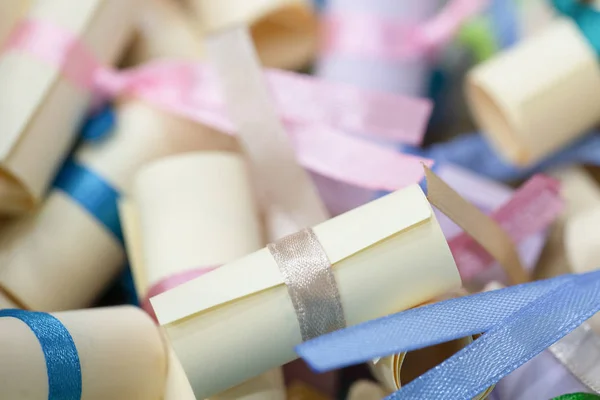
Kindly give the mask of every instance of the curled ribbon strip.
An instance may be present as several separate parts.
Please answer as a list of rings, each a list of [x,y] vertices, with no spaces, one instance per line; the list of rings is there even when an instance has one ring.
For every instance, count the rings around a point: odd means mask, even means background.
[[[570,393],[572,394],[567,394],[557,397],[556,397],[551,400],[600,400],[600,396],[595,394],[585,393]]]
[[[267,246],[270,252],[278,265],[295,309],[303,341],[306,341],[346,326],[346,322],[340,296],[330,262],[325,251],[312,229],[306,229],[285,237]]]
[[[563,337],[600,310],[600,271],[577,275],[568,275],[451,300],[406,311],[329,334],[300,345],[296,348],[298,354],[317,370],[323,371],[393,354],[442,343],[471,334],[486,332],[483,336],[438,366],[426,373],[392,395],[388,399],[434,398],[439,399],[470,399],[520,366]]]
[[[422,56],[432,52],[451,40],[460,27],[466,20],[479,12],[487,6],[488,0],[451,0],[436,16],[422,24],[414,25],[400,24],[392,20],[381,17],[350,13],[332,14],[323,18],[323,53],[338,53],[393,60]]]
[[[0,318],[12,317],[20,320],[26,324],[34,334],[39,342],[45,359],[48,377],[48,400],[80,400],[82,393],[82,379],[81,366],[76,346],[69,332],[58,319],[47,313],[8,309],[0,310]]]

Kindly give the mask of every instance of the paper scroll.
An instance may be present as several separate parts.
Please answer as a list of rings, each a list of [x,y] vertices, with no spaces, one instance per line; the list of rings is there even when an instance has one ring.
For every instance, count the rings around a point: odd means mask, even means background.
[[[147,400],[160,400],[163,387],[166,364],[164,344],[159,331],[148,316],[141,310],[131,307],[116,307],[64,312],[53,314],[66,328],[74,341],[80,362],[82,379],[82,400],[99,400],[103,399],[122,400],[142,399]],[[2,383],[0,395],[3,399],[48,399],[48,379],[46,365],[39,341],[26,324],[15,318],[5,317],[0,319],[0,328],[3,338],[0,344],[0,359],[7,361],[0,364],[0,379]],[[53,358],[61,355],[52,353]]]
[[[339,54],[322,51],[318,64],[317,74],[322,78],[355,84],[363,87],[385,91],[389,91],[416,96],[424,96],[427,92],[430,76],[430,61],[424,56],[394,60],[369,57],[359,54]],[[408,25],[421,23],[434,16],[442,4],[440,0],[422,0],[417,2],[409,0],[374,0],[367,2],[356,0],[329,0],[324,14],[339,14],[342,18],[345,13],[362,15],[364,14]],[[383,38],[379,40],[393,40],[393,38]],[[377,34],[371,31],[363,34]]]
[[[241,155],[224,152],[195,152],[165,158],[148,165],[137,174],[131,194],[121,205],[121,210],[136,288],[141,299],[147,298],[152,287],[166,290],[170,287],[185,281],[185,274],[202,269],[206,271],[248,254],[262,246],[263,240],[260,223],[245,163]],[[214,400],[242,399],[247,400],[283,400],[285,396],[281,371],[274,370],[210,398]],[[168,382],[174,382],[169,385],[165,400],[178,400],[191,391],[183,370],[174,353],[170,360]],[[175,278],[177,283],[169,283]]]
[[[198,22],[198,34],[221,31],[240,26],[247,25],[251,30],[253,41],[262,64],[266,66],[288,69],[296,69],[309,65],[316,51],[317,39],[317,21],[310,0],[257,0],[253,1],[239,0],[222,0],[217,2],[210,0],[185,0],[186,4],[192,11]]]
[[[375,383],[370,381],[362,380],[354,383],[350,389],[349,394],[348,392],[347,400],[380,400],[384,398],[388,393],[379,385]]]
[[[29,6],[30,0],[7,0],[0,2],[0,46],[2,46],[12,30],[16,25]]]
[[[490,142],[505,159],[514,165],[525,166],[536,163],[586,133],[600,120],[600,68],[598,64],[598,56],[576,24],[569,19],[559,18],[544,30],[473,69],[467,78],[466,91],[471,111],[475,119]]]
[[[278,267],[267,248],[258,251],[156,297],[151,301],[159,321],[165,328],[171,343],[189,377],[196,396],[202,398],[295,359],[294,346],[301,342],[300,331],[295,313]],[[332,263],[347,322],[350,325],[422,303],[460,285],[460,280],[452,256],[427,199],[416,184],[318,225],[312,228]]]
[[[124,262],[124,252],[117,238],[107,230],[103,224],[62,190],[53,189],[48,198],[37,213],[11,223],[0,234],[0,287],[9,292],[25,306],[32,309],[50,311],[87,307],[94,301],[104,288],[118,273]],[[74,161],[99,176],[118,192],[127,191],[138,168],[148,162],[172,154],[219,146],[221,138],[228,139],[224,135],[213,134],[209,131],[197,132],[197,125],[177,117],[159,112],[141,102],[125,101],[117,106],[117,126],[102,141],[82,144],[74,156]]]
[[[66,154],[74,142],[77,129],[89,105],[90,89],[79,86],[61,74],[61,64],[51,65],[43,62],[21,50],[11,47],[0,56],[0,118],[3,122],[0,144],[0,212],[17,214],[29,211],[39,202]],[[123,2],[118,0],[85,0],[74,2],[67,0],[58,0],[53,2],[37,1],[27,16],[30,20],[53,24],[69,31],[86,43],[94,55],[103,63],[115,63],[132,32],[136,1]],[[8,42],[22,40],[17,26]]]

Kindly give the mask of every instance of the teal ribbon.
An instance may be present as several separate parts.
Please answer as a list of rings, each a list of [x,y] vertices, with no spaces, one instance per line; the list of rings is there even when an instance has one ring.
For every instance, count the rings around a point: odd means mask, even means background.
[[[41,347],[46,363],[49,393],[48,400],[80,400],[82,393],[82,379],[81,366],[77,350],[74,341],[67,329],[58,319],[47,313],[12,309],[0,310],[0,318],[6,318],[10,317],[18,319],[25,323],[35,335]],[[1,360],[6,362],[11,360]]]
[[[600,57],[600,12],[591,5],[586,4],[582,1],[574,0],[552,0],[552,4],[558,12],[573,19]]]

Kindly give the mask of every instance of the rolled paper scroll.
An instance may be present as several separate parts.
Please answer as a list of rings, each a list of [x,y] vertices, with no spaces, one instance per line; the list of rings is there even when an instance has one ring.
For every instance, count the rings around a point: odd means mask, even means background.
[[[0,3],[0,46],[2,46],[12,30],[29,6],[30,0],[6,0],[1,2]]]
[[[196,152],[164,158],[147,165],[137,174],[129,197],[122,201],[121,210],[136,288],[144,307],[149,308],[148,298],[178,286],[219,266],[255,251],[264,243],[257,211],[245,163],[240,154],[223,152]],[[209,398],[213,400],[239,399],[252,400],[278,400],[286,398],[280,369],[274,370]],[[181,391],[192,392],[177,357],[173,354],[170,362],[168,382],[174,381],[171,394],[166,393],[165,400],[180,400]]]
[[[302,341],[298,317],[278,265],[269,249],[265,248],[155,297],[151,301],[159,321],[165,328],[173,347],[186,371],[197,397],[204,398],[270,369],[296,359],[293,347]],[[413,307],[460,285],[460,280],[449,249],[427,199],[416,184],[318,225],[311,229],[331,264],[346,321],[350,325],[398,310]]]
[[[165,381],[166,358],[163,338],[151,319],[142,310],[132,307],[117,307],[61,312],[50,315],[16,310],[15,317],[0,315],[0,328],[4,339],[0,344],[0,355],[4,361],[0,366],[0,377],[2,381],[1,396],[6,399],[42,399],[69,398],[85,400],[98,400],[103,399],[126,400],[139,399],[160,400]],[[51,327],[47,322],[34,320],[27,323],[19,318],[33,319],[38,315],[54,321]],[[69,393],[70,389],[81,393]],[[66,381],[71,384],[57,385]]]
[[[7,47],[0,58],[0,84],[2,91],[0,98],[0,118],[3,122],[0,146],[0,212],[18,214],[31,210],[40,200],[74,141],[78,126],[88,108],[91,92],[86,88],[82,87],[63,76],[62,69],[76,70],[81,67],[77,59],[59,54],[55,63],[45,63],[17,47],[30,39],[26,23],[16,27],[7,42]],[[136,1],[123,2],[116,0],[84,0],[74,3],[68,0],[58,0],[53,2],[37,1],[29,11],[28,18],[42,24],[50,24],[67,30],[86,43],[92,54],[104,63],[115,63],[132,32]],[[46,46],[44,40],[53,41],[52,37],[39,38],[35,45],[47,52],[57,50],[54,45]],[[68,50],[73,44],[69,43],[61,43]],[[50,127],[52,134],[47,133]]]
[[[117,106],[117,126],[100,141],[83,143],[61,172],[59,186],[51,191],[47,200],[35,214],[12,222],[0,234],[0,286],[29,309],[57,311],[90,306],[106,286],[118,273],[124,262],[116,204],[119,194],[129,189],[134,175],[138,168],[148,162],[172,154],[217,146],[220,138],[229,139],[223,135],[197,131],[194,124],[175,116],[158,112],[152,107],[136,101],[124,101]]]
[[[355,84],[369,88],[417,96],[426,95],[430,77],[430,62],[425,55],[392,59],[365,54],[352,54],[337,51],[335,43],[324,48],[318,61],[317,74],[323,78]],[[329,0],[324,13],[324,41],[332,41],[334,37],[343,33],[338,31],[342,29],[360,29],[364,24],[352,24],[352,20],[340,25],[330,21],[328,16],[336,16],[343,23],[345,15],[356,15],[378,20],[382,26],[373,26],[360,33],[353,31],[352,35],[363,35],[368,39],[380,41],[382,47],[398,41],[404,37],[386,37],[385,24],[394,23],[398,25],[414,26],[423,22],[434,16],[441,6],[441,0],[424,0],[416,2],[409,0],[376,0],[368,2],[357,0]]]
[[[296,69],[307,66],[312,60],[316,52],[317,44],[317,20],[310,0],[260,0],[251,2],[243,0],[224,0],[216,2],[209,0],[185,0],[199,24],[198,34],[222,31],[239,26],[247,25],[250,29],[258,55],[263,65],[287,69]]]
[[[350,389],[346,400],[380,400],[389,394],[379,385],[375,383],[370,381],[362,380],[363,381],[358,381],[353,384]]]
[[[465,89],[473,116],[490,142],[505,160],[517,166],[530,165],[557,151],[584,134],[600,120],[600,68],[598,64],[598,55],[591,43],[574,21],[566,18],[558,18],[544,30],[482,64],[478,65],[469,73]]]

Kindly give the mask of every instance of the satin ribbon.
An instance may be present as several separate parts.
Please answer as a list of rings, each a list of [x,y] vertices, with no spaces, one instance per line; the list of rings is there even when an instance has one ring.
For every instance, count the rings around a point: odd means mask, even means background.
[[[553,398],[552,400],[600,400],[600,396],[598,395],[586,393],[574,393],[570,394],[567,394]]]
[[[0,319],[9,317],[19,319],[27,325],[36,337],[41,347],[45,360],[48,377],[48,400],[80,400],[82,393],[82,379],[81,366],[76,346],[70,334],[66,328],[58,319],[47,313],[10,309],[0,310]],[[3,362],[10,362],[10,360],[3,360]]]
[[[487,6],[488,0],[450,0],[438,14],[426,22],[412,25],[400,24],[395,21],[382,17],[348,13],[331,14],[323,17],[323,54],[345,54],[370,58],[379,58],[393,61],[395,60],[423,56],[429,54],[451,40],[462,24],[469,18],[478,13]]]
[[[560,196],[560,183],[554,179],[543,175],[536,175],[515,192],[509,201],[491,214],[492,218],[506,231],[514,243],[519,243],[536,233],[542,232],[550,226],[560,214],[564,208],[564,204]],[[449,245],[463,281],[469,281],[492,266],[496,260],[468,234],[463,232],[450,240]]]
[[[389,355],[419,349],[477,333],[486,332],[483,336],[450,358],[388,397],[392,399],[432,398],[439,399],[470,399],[520,366],[563,337],[600,310],[600,270],[584,274],[561,276],[548,280],[529,283],[494,291],[481,293],[414,309],[365,323],[326,335],[297,346],[296,352],[316,370],[323,371],[346,366]]]
[[[4,50],[25,52],[51,65],[60,66],[64,75],[77,84],[105,96],[112,97],[125,94],[139,97],[178,115],[182,115],[225,132],[232,133],[234,127],[224,112],[224,106],[216,81],[210,69],[198,62],[155,62],[138,68],[122,71],[116,71],[101,65],[82,43],[70,33],[57,26],[41,21],[24,21],[15,29]],[[413,144],[421,143],[431,105],[427,100],[413,99],[384,93],[368,92],[349,86],[318,81],[309,77],[288,72],[276,71],[267,71],[266,75],[277,103],[277,107],[292,133],[307,125],[325,126],[334,131],[368,133],[380,137]]]
[[[593,132],[569,145],[559,152],[549,157],[536,165],[526,168],[516,168],[504,162],[489,145],[481,135],[472,133],[459,136],[448,142],[437,144],[423,150],[416,148],[404,147],[402,151],[433,159],[435,163],[449,162],[495,180],[507,182],[525,179],[535,174],[554,167],[578,164],[600,165],[600,136],[597,132]]]
[[[162,293],[179,286],[189,281],[199,277],[219,267],[214,266],[212,267],[202,267],[188,270],[173,274],[163,279],[151,286],[148,290],[145,298],[140,303],[141,307],[151,316],[156,320],[155,314],[150,302],[150,299]]]
[[[552,4],[557,11],[573,19],[596,52],[600,57],[600,11],[593,6],[580,0],[552,0]]]

